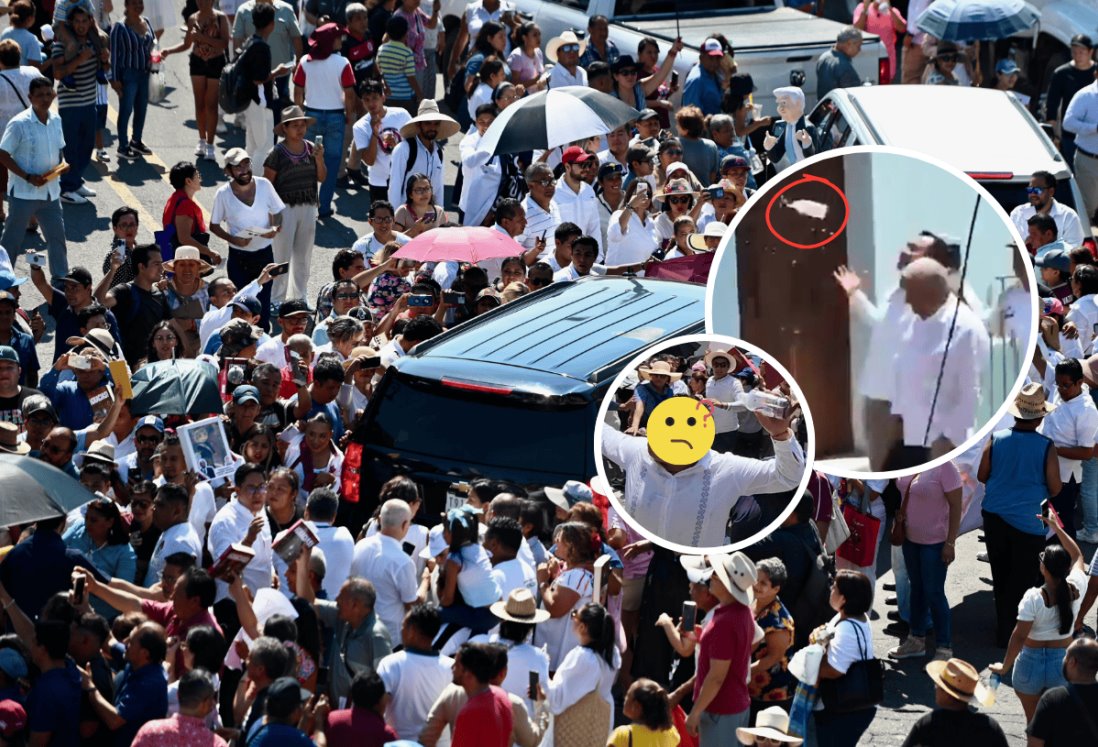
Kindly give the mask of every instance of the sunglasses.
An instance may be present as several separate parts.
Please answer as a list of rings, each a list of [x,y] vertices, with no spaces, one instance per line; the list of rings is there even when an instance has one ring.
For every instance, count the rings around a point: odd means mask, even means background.
[[[1026,193],[1030,195],[1035,195],[1040,194],[1047,189],[1043,187],[1026,187]]]
[[[542,278],[528,277],[528,281],[531,285],[539,287],[547,286],[552,282],[551,278]]]
[[[558,52],[570,53],[574,52],[578,53],[579,49],[580,48],[578,44],[570,44],[566,45],[563,45],[558,48]]]
[[[554,184],[554,180],[550,178],[539,180],[533,180],[529,183],[543,187],[547,187]]]
[[[340,300],[354,300],[358,298],[358,294],[336,294],[333,299]]]
[[[667,199],[669,203],[674,204],[689,204],[692,199],[688,196],[676,196],[672,197],[668,197]]]

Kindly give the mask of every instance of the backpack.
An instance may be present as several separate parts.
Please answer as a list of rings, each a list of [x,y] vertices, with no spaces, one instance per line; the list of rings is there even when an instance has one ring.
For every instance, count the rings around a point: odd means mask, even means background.
[[[809,635],[814,629],[830,620],[833,615],[829,602],[831,582],[835,574],[835,556],[825,551],[814,524],[810,522],[816,541],[814,548],[810,542],[804,542],[804,546],[808,550],[810,559],[807,576],[798,596],[789,607],[789,612],[797,622],[795,637],[795,646],[799,648],[807,644]]]
[[[235,114],[245,111],[251,102],[251,98],[242,94],[243,82],[240,72],[240,64],[253,44],[254,37],[247,41],[236,58],[224,66],[220,75],[218,100],[220,108],[230,114]]]

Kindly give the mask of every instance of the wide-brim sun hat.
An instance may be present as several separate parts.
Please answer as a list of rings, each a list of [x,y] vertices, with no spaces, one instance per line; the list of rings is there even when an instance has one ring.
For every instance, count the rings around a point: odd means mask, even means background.
[[[308,127],[316,123],[316,119],[305,114],[301,107],[293,105],[282,110],[279,123],[275,126],[274,130],[277,135],[281,136],[285,135],[284,124],[294,121],[305,121]]]
[[[536,624],[548,620],[551,616],[549,611],[538,609],[537,601],[527,588],[521,587],[511,591],[507,599],[498,601],[490,605],[491,612],[498,618],[502,620],[525,624]]]
[[[439,130],[436,140],[446,140],[459,132],[461,128],[457,121],[441,112],[436,101],[428,98],[420,102],[416,116],[403,125],[400,130],[401,136],[406,139],[416,136],[418,124],[429,122],[438,122]]]
[[[1034,420],[1042,418],[1056,409],[1056,405],[1048,402],[1042,385],[1032,381],[1024,386],[1008,409],[1009,414],[1016,418],[1023,420]]]
[[[668,376],[672,382],[678,381],[682,378],[682,374],[677,372],[672,371],[670,364],[665,361],[656,361],[648,366],[642,366],[638,369],[639,375],[642,380],[649,380],[651,376],[656,375]]]
[[[182,261],[196,261],[199,265],[199,274],[203,274],[214,269],[214,267],[201,258],[201,254],[196,247],[188,246],[181,246],[176,250],[174,258],[163,262],[164,269],[168,272],[174,272],[176,263]]]
[[[560,47],[575,44],[579,46],[578,54],[582,55],[586,49],[587,45],[586,40],[578,37],[573,30],[564,30],[561,35],[550,40],[546,47],[545,57],[551,61],[558,62],[558,52]]]

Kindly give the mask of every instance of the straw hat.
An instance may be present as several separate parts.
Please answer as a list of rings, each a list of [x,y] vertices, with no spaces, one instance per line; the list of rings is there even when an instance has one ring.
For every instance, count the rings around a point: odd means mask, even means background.
[[[736,737],[742,744],[752,745],[756,744],[756,737],[761,737],[791,745],[800,745],[803,741],[800,737],[789,736],[789,716],[781,707],[771,706],[759,712],[756,717],[756,727],[740,727],[736,729]]]
[[[522,586],[511,591],[506,601],[497,601],[490,606],[491,612],[497,617],[502,620],[526,624],[535,624],[543,622],[550,618],[550,612],[546,610],[539,610],[537,603],[530,591]]]
[[[1044,389],[1041,384],[1033,382],[1025,385],[1016,397],[1008,412],[1013,416],[1022,420],[1033,420],[1042,418],[1057,407],[1047,402]]]
[[[115,355],[116,342],[110,332],[104,329],[94,328],[89,330],[84,336],[71,336],[66,339],[66,344],[72,348],[76,348],[84,346],[89,346],[97,350],[109,358],[116,357],[121,357]]]
[[[682,373],[673,372],[669,363],[665,361],[657,361],[648,366],[643,366],[639,368],[639,375],[642,380],[648,380],[653,375],[658,375],[669,376],[672,382],[679,381],[682,377]]]
[[[966,661],[951,657],[948,661],[932,661],[926,665],[926,672],[934,682],[952,697],[965,702],[970,702],[974,700],[984,700],[987,694],[987,689],[980,681],[976,669]]]
[[[301,107],[293,105],[282,110],[280,120],[274,129],[275,133],[280,136],[284,136],[285,132],[283,127],[287,122],[304,120],[308,126],[315,124],[316,119],[305,114]]]
[[[558,62],[558,51],[561,46],[576,44],[579,46],[578,54],[582,55],[586,49],[587,43],[585,39],[579,38],[573,30],[569,29],[564,31],[561,35],[550,40],[546,47],[546,58],[554,62]]]
[[[20,443],[18,439],[20,428],[14,424],[9,422],[0,422],[0,453],[6,453],[20,455],[27,455],[31,450],[30,446],[24,442]]]
[[[654,199],[664,199],[670,196],[681,196],[683,195],[696,196],[697,192],[693,188],[689,180],[680,178],[671,179],[664,185],[663,189],[654,196]]]
[[[757,573],[755,565],[747,556],[740,552],[736,552],[728,555],[709,555],[709,561],[716,575],[736,600],[747,606],[751,606],[754,601],[753,585],[757,580]]]
[[[710,221],[706,226],[702,233],[693,233],[688,236],[687,240],[687,244],[691,249],[701,252],[707,252],[712,251],[706,243],[706,238],[715,238],[719,240],[723,238],[728,228],[726,224],[720,221]]]
[[[731,351],[713,350],[705,355],[705,365],[711,367],[715,358],[723,358],[728,361],[731,368],[737,365],[736,359]]]
[[[416,125],[427,122],[437,122],[440,126],[436,140],[445,140],[456,134],[460,129],[459,123],[451,117],[441,113],[437,103],[431,99],[425,99],[419,103],[417,115],[406,123],[400,130],[401,136],[407,139],[416,136],[417,130]]]
[[[201,258],[200,252],[196,247],[188,246],[181,246],[176,250],[174,258],[163,263],[164,269],[168,272],[174,272],[175,264],[181,261],[196,261],[199,265],[199,274],[203,274],[214,269],[214,267]]]
[[[76,454],[73,460],[74,464],[79,468],[81,468],[90,461],[107,465],[113,468],[115,465],[115,450],[114,446],[101,439],[92,443],[87,449],[87,451]]]

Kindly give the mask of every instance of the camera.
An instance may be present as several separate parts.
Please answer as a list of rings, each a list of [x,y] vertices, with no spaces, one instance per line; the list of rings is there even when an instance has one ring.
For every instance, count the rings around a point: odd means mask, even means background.
[[[725,191],[723,187],[715,186],[717,187],[707,187],[706,190],[712,199],[720,199],[725,197]]]
[[[432,306],[434,304],[435,300],[433,296],[428,294],[415,294],[409,296],[408,303],[408,307],[418,307],[423,308]]]
[[[71,369],[78,370],[90,370],[91,366],[89,358],[83,355],[73,353],[69,355],[68,364]]]
[[[41,268],[46,266],[47,262],[47,257],[37,252],[28,252],[26,255],[26,260],[29,265]]]

